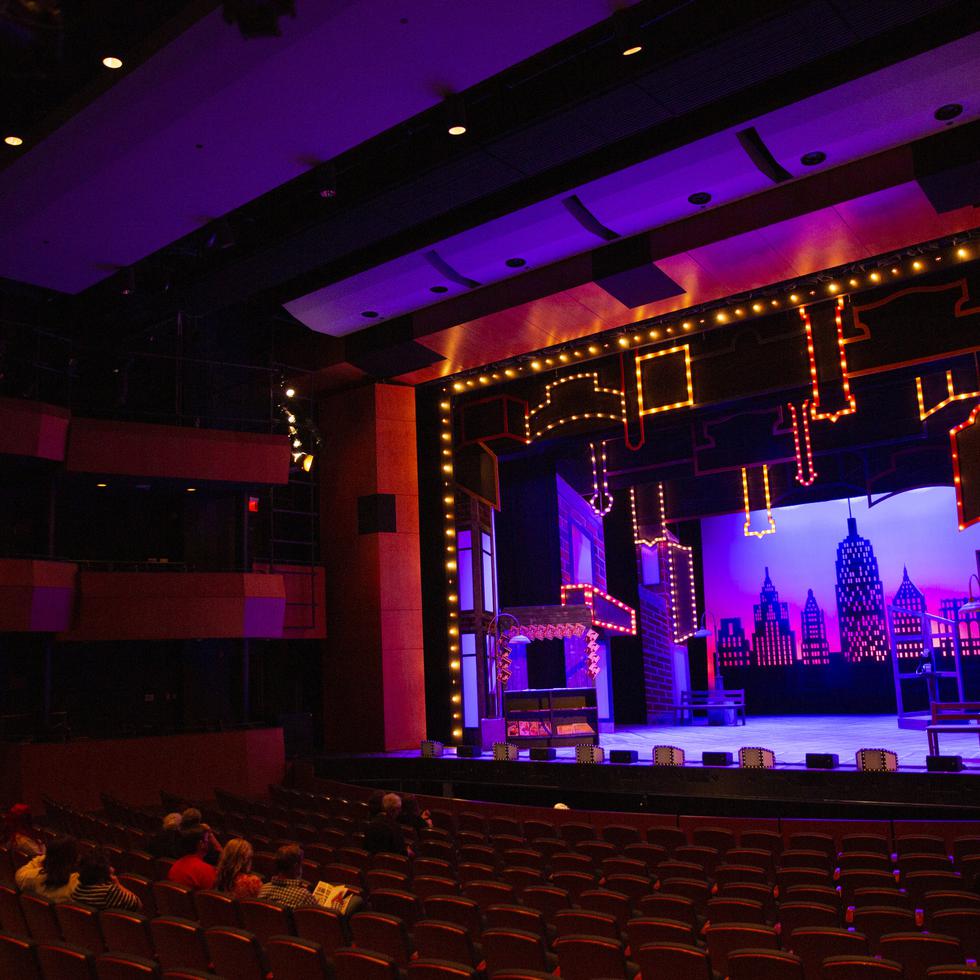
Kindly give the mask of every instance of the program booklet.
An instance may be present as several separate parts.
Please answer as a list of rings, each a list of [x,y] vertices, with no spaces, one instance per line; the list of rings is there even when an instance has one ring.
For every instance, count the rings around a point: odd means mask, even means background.
[[[341,912],[345,912],[353,893],[344,885],[334,885],[320,880],[313,891],[313,895],[320,906]]]

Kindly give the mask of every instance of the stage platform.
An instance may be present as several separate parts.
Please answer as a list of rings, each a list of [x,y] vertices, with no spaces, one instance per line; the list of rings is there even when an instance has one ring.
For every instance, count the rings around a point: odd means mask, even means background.
[[[744,726],[694,725],[622,728],[599,738],[607,759],[611,749],[635,749],[640,757],[638,764],[577,765],[573,748],[558,748],[555,762],[530,762],[525,751],[518,762],[495,762],[489,753],[477,758],[458,758],[450,748],[442,759],[420,759],[418,750],[375,755],[321,757],[316,764],[317,775],[359,784],[397,786],[407,791],[493,801],[542,805],[561,801],[577,807],[665,812],[746,815],[889,817],[963,817],[975,814],[980,803],[980,742],[977,734],[948,734],[940,741],[943,754],[963,756],[963,773],[929,773],[926,769],[927,741],[925,732],[898,728],[896,716],[803,716],[751,717]],[[854,754],[861,748],[887,748],[899,754],[899,773],[857,773]],[[736,753],[741,746],[762,746],[775,751],[777,770],[739,770]],[[684,767],[653,767],[651,757],[654,744],[672,744],[685,750],[688,761]],[[841,768],[833,771],[806,770],[805,755],[809,752],[838,754]],[[702,767],[701,752],[708,750],[730,751],[737,760],[731,768]]]

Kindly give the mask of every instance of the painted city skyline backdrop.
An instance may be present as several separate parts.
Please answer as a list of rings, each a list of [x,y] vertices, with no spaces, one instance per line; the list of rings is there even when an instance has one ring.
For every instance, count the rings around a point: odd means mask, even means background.
[[[869,542],[880,576],[885,605],[892,603],[903,582],[903,571],[907,567],[910,581],[923,593],[928,611],[939,615],[941,600],[966,596],[968,575],[976,572],[976,552],[980,547],[980,526],[958,531],[953,488],[930,487],[908,491],[868,507],[866,497],[851,498],[849,516],[847,499],[774,509],[777,533],[760,538],[744,536],[742,513],[702,519],[705,603],[721,628],[723,619],[738,618],[750,645],[755,627],[755,612],[768,573],[795,639],[798,660],[802,641],[801,618],[810,589],[823,616],[829,652],[842,652],[836,588],[838,547],[848,535],[848,516],[854,517],[858,535]],[[774,623],[768,663],[786,662]],[[752,527],[765,523],[765,513],[752,514]]]

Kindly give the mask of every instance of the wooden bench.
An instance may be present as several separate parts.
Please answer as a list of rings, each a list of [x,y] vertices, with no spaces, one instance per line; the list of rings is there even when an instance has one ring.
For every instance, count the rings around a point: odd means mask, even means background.
[[[980,738],[980,702],[932,702],[930,706],[931,710],[931,722],[926,728],[930,755],[939,755],[939,734],[944,733],[976,733]]]
[[[734,712],[735,724],[745,724],[745,689],[731,690],[726,689],[709,691],[685,691],[681,693],[679,702],[672,706],[677,719],[682,722],[687,715],[693,724],[695,712],[701,711],[708,712],[712,710],[730,710]]]

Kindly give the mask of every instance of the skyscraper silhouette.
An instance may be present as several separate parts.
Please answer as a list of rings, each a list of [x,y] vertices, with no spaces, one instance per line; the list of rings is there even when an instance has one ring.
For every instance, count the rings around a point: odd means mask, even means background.
[[[922,631],[923,627],[923,619],[916,613],[924,613],[926,609],[925,595],[912,583],[905,566],[902,582],[892,601],[891,606],[910,611],[905,613],[892,609],[890,623],[896,655],[901,659],[920,658],[923,653]]]
[[[939,615],[945,619],[959,622],[960,652],[962,657],[980,656],[980,612],[975,612],[957,615],[959,610],[967,601],[967,597],[949,597],[941,600]],[[952,627],[940,624],[937,629],[939,648],[943,656],[953,657]]]
[[[801,659],[804,664],[811,665],[825,665],[829,663],[829,646],[826,636],[826,629],[823,611],[818,605],[814,596],[813,589],[808,589],[808,596],[801,614]]]
[[[739,617],[721,619],[717,634],[716,641],[719,659],[721,667],[746,667],[751,666],[750,646],[746,636]]]
[[[876,559],[870,541],[859,536],[855,518],[849,517],[847,521],[848,535],[837,547],[836,571],[837,577],[836,594],[841,642],[841,652],[849,662],[888,660],[889,646],[885,622],[883,588]]]
[[[767,566],[759,604],[754,606],[754,616],[755,626],[752,637],[753,660],[756,666],[776,666],[791,665],[796,658],[795,634],[790,627],[787,603],[779,602],[778,594],[771,580]]]

